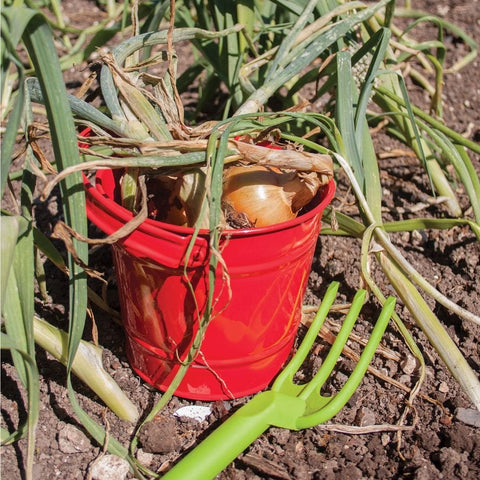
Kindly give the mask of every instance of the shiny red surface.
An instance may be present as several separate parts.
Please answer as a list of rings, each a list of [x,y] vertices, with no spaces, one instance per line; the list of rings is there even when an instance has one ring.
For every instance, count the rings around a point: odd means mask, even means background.
[[[222,254],[230,276],[231,299],[219,269],[215,293],[214,317],[210,322],[199,354],[189,369],[175,395],[200,400],[212,400],[244,396],[261,390],[267,386],[278,372],[290,353],[300,320],[302,301],[306,287],[323,211],[334,195],[335,186],[332,180],[319,195],[315,206],[301,217],[273,226],[224,232],[221,242]],[[144,380],[162,390],[166,389],[189,349],[198,325],[198,312],[203,312],[207,294],[209,246],[207,233],[200,233],[185,269],[185,254],[194,229],[147,220],[133,233],[113,246],[113,251],[129,360],[133,368]],[[94,186],[85,180],[88,218],[106,233],[113,233],[133,215],[115,202],[117,183],[111,169],[97,172]],[[188,281],[195,292],[193,297]]]

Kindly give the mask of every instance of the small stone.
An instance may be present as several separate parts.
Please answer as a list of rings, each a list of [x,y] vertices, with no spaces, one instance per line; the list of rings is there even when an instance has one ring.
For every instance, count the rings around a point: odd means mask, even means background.
[[[455,415],[456,419],[468,425],[480,428],[480,411],[473,409],[461,408],[457,408]]]
[[[152,453],[146,452],[141,448],[139,448],[136,453],[137,460],[144,466],[148,466],[152,463],[154,458],[154,454]]]
[[[58,205],[58,198],[55,196],[54,196],[50,198],[50,200],[47,205],[47,209],[51,216],[52,215],[54,217],[58,216],[59,212]]]
[[[448,13],[450,10],[450,6],[446,5],[445,6],[441,5],[438,5],[437,8],[438,14],[445,17]]]
[[[179,417],[184,417],[198,421],[196,422],[201,422],[205,420],[212,412],[211,408],[206,406],[192,405],[188,405],[179,408],[174,412],[174,416]]]
[[[339,386],[342,387],[347,381],[348,380],[348,376],[343,373],[339,371],[336,374],[335,379]]]
[[[298,454],[304,451],[304,445],[302,441],[301,440],[297,442],[295,446],[295,452]]]
[[[438,389],[441,393],[447,393],[449,392],[449,388],[446,382],[442,381],[439,386]]]
[[[92,480],[125,480],[129,471],[129,465],[127,461],[115,455],[108,454],[101,457],[93,463],[90,472]]]
[[[76,453],[85,452],[89,451],[92,447],[91,442],[84,433],[71,424],[67,424],[60,430],[58,434],[58,438],[59,450],[63,453],[69,454]]]
[[[417,367],[417,363],[415,358],[411,355],[407,355],[400,363],[400,366],[402,370],[405,374],[410,375],[415,371]]]
[[[418,244],[423,242],[424,239],[420,231],[415,230],[411,232],[411,239],[414,244]]]
[[[365,407],[362,407],[358,409],[358,410],[355,417],[355,423],[357,426],[361,426],[374,425],[376,421],[375,413],[369,409]]]

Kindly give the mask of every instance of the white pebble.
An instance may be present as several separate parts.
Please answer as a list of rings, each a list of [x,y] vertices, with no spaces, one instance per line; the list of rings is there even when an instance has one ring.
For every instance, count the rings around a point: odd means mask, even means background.
[[[129,465],[127,461],[115,455],[105,455],[101,457],[93,463],[90,472],[92,480],[125,480],[126,477],[129,471]]]
[[[191,405],[189,406],[185,406],[178,409],[174,412],[174,416],[181,417],[185,417],[193,419],[199,422],[204,421],[212,412],[210,407],[204,406]]]

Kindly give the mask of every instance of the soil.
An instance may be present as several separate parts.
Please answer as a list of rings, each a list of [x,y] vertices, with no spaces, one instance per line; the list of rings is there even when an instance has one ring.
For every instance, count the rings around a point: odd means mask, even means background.
[[[378,374],[368,373],[350,402],[327,424],[301,431],[270,428],[217,477],[224,480],[283,479],[308,480],[395,478],[434,479],[480,479],[480,435],[478,414],[400,301],[397,310],[422,351],[426,364],[426,379],[412,406],[407,393],[415,384],[419,370],[403,339],[393,325],[389,326],[381,344],[387,353],[375,356],[373,364]],[[103,449],[90,439],[73,412],[67,395],[65,368],[38,348],[38,361],[41,378],[41,402],[35,455],[34,478],[88,479],[94,460],[101,455]],[[475,313],[480,305],[480,251],[478,243],[469,228],[456,227],[446,231],[423,231],[393,234],[394,242],[420,273],[454,301]],[[154,471],[164,472],[249,398],[208,403],[174,398],[142,434],[138,459]],[[381,160],[385,217],[393,220],[418,216],[442,217],[448,215],[443,203],[434,201],[428,194],[428,179],[414,158],[399,155]],[[340,301],[349,302],[360,285],[360,242],[354,239],[320,235],[304,304],[317,306],[331,280],[340,281]],[[444,123],[476,142],[480,137],[480,62],[477,58],[460,72],[447,75],[444,88]],[[104,366],[140,410],[147,412],[162,395],[139,379],[129,366],[124,352],[122,328],[100,309],[93,307],[99,342],[104,348]],[[415,8],[432,12],[461,27],[476,40],[480,41],[480,9],[478,0],[423,1],[415,2]],[[25,415],[25,396],[8,354],[2,351],[2,426],[12,429]],[[460,319],[432,302],[434,310],[474,370],[480,372],[479,327]],[[111,413],[87,387],[75,380],[74,384],[80,404],[97,422],[108,426],[110,435],[127,446],[136,426],[121,420]],[[68,293],[66,282],[50,263],[45,262],[50,301],[36,300],[37,310],[42,316],[61,328],[67,328],[66,308]],[[2,449],[2,479],[23,479],[26,443],[24,439]],[[91,252],[91,264],[109,279],[108,295],[113,308],[118,305],[110,251],[104,247]],[[61,214],[55,191],[47,202],[35,204],[36,222],[48,234]],[[93,1],[61,2],[72,23],[92,21],[102,14]],[[353,197],[342,174],[337,174],[338,189],[333,205],[339,211],[352,212]],[[355,328],[358,338],[366,338],[379,307],[372,302],[367,304]],[[172,415],[178,408],[187,405],[208,405],[213,412],[204,420],[200,421]],[[332,389],[342,385],[355,363],[343,355],[335,368],[331,384]],[[457,37],[447,34],[444,41],[451,50],[446,59],[450,65],[465,48]],[[386,153],[402,147],[390,137],[378,135],[376,139],[377,152]],[[411,83],[408,91],[416,104],[428,108],[423,90]],[[67,73],[69,80],[82,82],[86,72],[81,65]],[[321,357],[329,344],[324,334],[314,351]],[[317,367],[318,359],[313,356],[303,369],[306,373]],[[333,332],[341,317],[332,316],[328,327]],[[375,268],[373,272],[381,287],[388,287]],[[84,338],[92,338],[92,324],[89,320]],[[420,30],[417,38],[431,37],[432,31]],[[350,347],[360,351],[358,342],[352,339]],[[101,285],[92,279],[91,287],[99,291]],[[465,195],[459,187],[460,200],[466,205]],[[118,473],[106,478],[127,478]],[[474,157],[475,166],[479,170],[479,157]]]

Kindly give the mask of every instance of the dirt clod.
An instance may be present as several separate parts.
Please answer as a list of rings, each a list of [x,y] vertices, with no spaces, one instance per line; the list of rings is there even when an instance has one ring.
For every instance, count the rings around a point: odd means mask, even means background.
[[[177,431],[176,420],[167,416],[162,416],[146,424],[142,429],[140,433],[140,442],[144,451],[144,452],[151,453],[164,454],[173,452],[180,444],[180,440]]]
[[[400,440],[393,431],[353,435],[314,428],[299,432],[271,428],[218,476],[218,480],[270,480],[274,479],[353,480],[361,479],[474,480],[480,478],[480,423],[478,412],[450,374],[403,304],[398,302],[397,311],[422,351],[426,365],[426,379],[410,411],[408,393],[418,379],[418,366],[376,356],[373,365],[405,387],[400,389],[368,373],[351,400],[328,424],[342,425],[397,424],[407,411],[405,423],[413,429],[402,433]],[[34,479],[85,480],[102,448],[84,435],[68,398],[64,367],[37,348],[40,377],[40,412],[34,462]],[[480,302],[480,248],[474,234],[465,226],[444,230],[424,230],[418,235],[392,234],[393,242],[422,275],[441,292],[463,307],[478,314]],[[172,416],[179,406],[196,403],[174,398],[162,412],[162,416],[142,428],[137,458],[154,471],[160,472],[176,462],[190,449],[248,399],[212,403],[214,413],[203,422],[177,420]],[[449,217],[442,202],[431,202],[429,180],[418,161],[406,155],[381,159],[384,212],[389,212],[385,219],[393,221],[421,216],[440,218]],[[339,302],[349,302],[360,285],[361,241],[351,238],[321,235],[318,242],[305,301],[316,306],[332,279],[341,282]],[[480,141],[480,61],[478,57],[460,72],[446,75],[443,90],[445,108],[442,123],[476,142]],[[149,411],[161,395],[142,381],[129,366],[125,355],[123,330],[107,315],[94,307],[100,345],[105,348],[104,358],[109,371],[129,397],[144,411]],[[12,432],[26,417],[27,397],[9,354],[2,350],[1,392],[2,426]],[[478,0],[419,0],[412,3],[415,9],[429,11],[462,28],[477,42],[480,38],[480,12]],[[433,301],[431,306],[474,370],[480,371],[479,326],[459,319]],[[115,417],[87,387],[74,378],[74,388],[81,407],[99,424],[105,425],[104,416],[108,419],[109,435],[128,447],[136,426]],[[49,262],[44,263],[49,299],[36,304],[43,317],[61,328],[68,328],[68,292],[63,275]],[[25,438],[2,448],[1,477],[10,480],[24,479],[27,442]],[[101,17],[100,3],[89,0],[67,0],[60,3],[72,22],[81,17],[86,28]],[[57,191],[46,202],[35,204],[36,223],[42,231],[49,232],[63,215]],[[110,279],[107,295],[112,306],[119,305],[110,250],[104,247],[91,254],[91,265]],[[353,197],[347,181],[339,170],[333,207],[348,214]],[[410,353],[398,331],[390,324],[381,342],[405,360]],[[376,313],[374,302],[367,304],[355,328],[357,334],[366,338]],[[119,480],[133,478],[119,458],[105,455],[115,472],[97,479]],[[332,391],[342,386],[351,374],[351,365],[341,360],[333,372]],[[411,82],[407,87],[411,100],[428,112],[429,107],[423,89]],[[448,31],[443,40],[456,58],[465,54],[466,45]],[[393,138],[381,135],[375,138],[377,152],[390,152],[403,146]],[[83,63],[65,72],[67,85],[75,84],[88,69]],[[414,31],[421,41],[438,38],[434,27],[423,24]],[[371,274],[386,292],[385,280],[373,264]],[[101,294],[103,287],[94,280],[89,280],[92,289]],[[480,172],[480,157],[472,154],[473,167]],[[463,209],[468,209],[464,192],[458,191]],[[326,349],[326,342],[319,339],[318,356]],[[87,338],[92,328],[91,321],[85,330]],[[315,365],[319,360],[312,359],[308,365]]]

